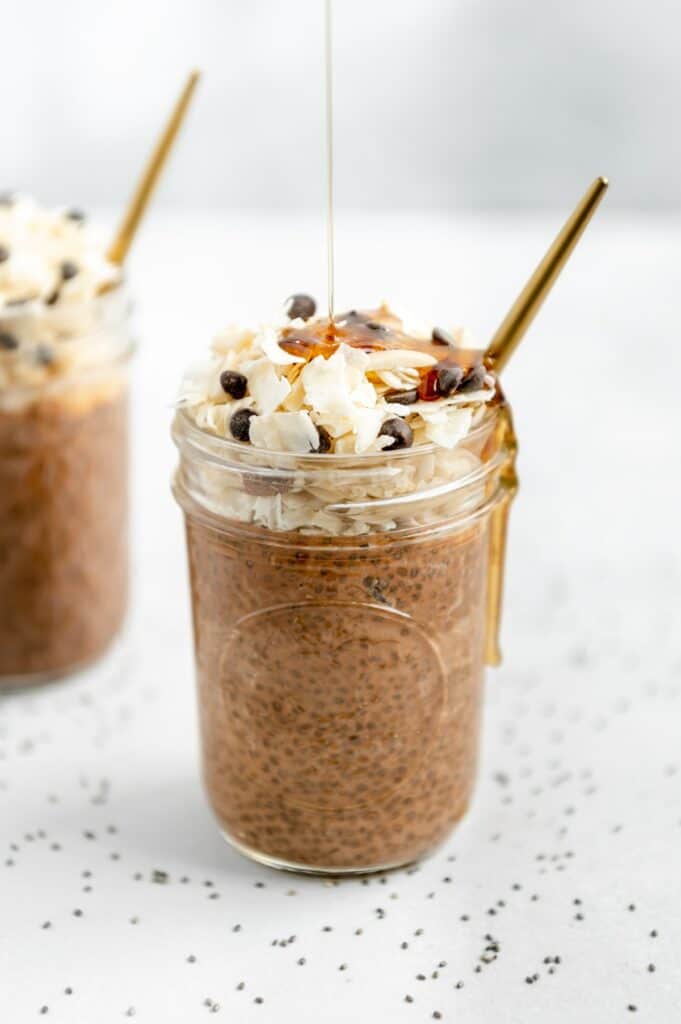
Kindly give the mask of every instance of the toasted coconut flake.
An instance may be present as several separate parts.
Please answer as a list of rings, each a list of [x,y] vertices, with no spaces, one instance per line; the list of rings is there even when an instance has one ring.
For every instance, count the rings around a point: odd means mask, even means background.
[[[369,353],[367,357],[367,368],[375,372],[382,370],[393,370],[430,367],[436,363],[436,359],[431,355],[423,351],[404,349],[385,349]]]

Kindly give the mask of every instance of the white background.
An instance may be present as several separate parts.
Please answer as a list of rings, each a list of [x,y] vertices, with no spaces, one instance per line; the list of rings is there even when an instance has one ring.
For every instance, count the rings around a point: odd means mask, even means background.
[[[672,0],[431,0],[335,0],[338,200],[343,207],[418,208],[566,204],[580,181],[603,172],[617,182],[612,205],[679,207],[681,144],[677,123],[681,101],[680,6]],[[2,95],[0,183],[33,191],[48,201],[85,205],[122,202],[186,71],[195,64],[206,74],[172,177],[165,183],[162,201],[180,207],[319,209],[322,198],[322,0],[73,0],[2,2]]]

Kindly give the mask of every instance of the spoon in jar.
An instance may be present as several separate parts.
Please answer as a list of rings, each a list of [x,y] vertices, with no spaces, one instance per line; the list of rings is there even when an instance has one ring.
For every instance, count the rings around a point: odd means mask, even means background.
[[[483,366],[497,374],[504,368],[529,327],[576,245],[604,195],[608,185],[607,178],[599,177],[593,182],[572,213],[504,319],[483,355]],[[502,661],[499,641],[508,521],[510,506],[518,489],[518,480],[515,468],[515,462],[518,446],[510,407],[500,391],[501,402],[499,422],[500,426],[499,442],[507,454],[500,473],[501,497],[490,518],[486,621],[485,656],[486,665],[497,666]]]
[[[608,188],[608,180],[604,177],[597,177],[579,202],[521,292],[494,335],[484,354],[483,361],[487,368],[498,374],[506,365],[531,324],[566,263]]]

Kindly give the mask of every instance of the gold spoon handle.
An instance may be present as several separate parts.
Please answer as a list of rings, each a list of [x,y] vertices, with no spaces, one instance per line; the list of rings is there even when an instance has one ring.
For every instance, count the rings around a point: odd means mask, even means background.
[[[495,334],[485,352],[484,361],[489,368],[498,373],[503,369],[526,332],[571,254],[599,204],[608,186],[607,178],[597,177],[589,188],[567,221],[525,286]]]
[[[518,481],[515,465],[517,450],[517,442],[510,408],[505,402],[500,409],[501,427],[501,440],[506,450],[507,456],[500,475],[501,495],[498,503],[491,513],[489,525],[489,546],[488,553],[485,662],[489,666],[498,666],[501,662],[500,635],[508,524],[511,505],[518,489]]]
[[[127,209],[107,254],[110,261],[120,266],[124,263],[140,223],[183,122],[200,75],[199,71],[193,71],[189,76],[132,196]]]

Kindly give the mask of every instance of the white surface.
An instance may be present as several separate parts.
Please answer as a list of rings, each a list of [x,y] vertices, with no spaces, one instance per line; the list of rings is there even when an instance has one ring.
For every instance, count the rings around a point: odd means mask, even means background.
[[[520,491],[512,521],[503,668],[489,673],[480,784],[470,816],[443,849],[414,872],[337,883],[277,874],[241,859],[221,841],[200,791],[182,525],[167,488],[174,455],[167,437],[170,401],[182,364],[203,350],[209,332],[243,310],[267,310],[295,288],[322,292],[322,227],[306,222],[189,219],[150,223],[136,256],[141,352],[136,364],[136,598],[123,666],[104,666],[92,678],[0,701],[0,1022],[15,1024],[41,1019],[68,1024],[107,1024],[123,1020],[130,1007],[143,1024],[194,1024],[208,1018],[207,998],[220,1004],[217,1020],[272,1022],[426,1022],[437,1012],[458,1024],[594,1024],[630,1020],[672,1024],[680,1005],[681,649],[679,642],[679,348],[676,309],[681,288],[681,238],[676,224],[603,218],[594,225],[506,376],[522,442]],[[494,326],[559,224],[558,214],[540,221],[349,220],[338,226],[341,304],[359,304],[388,294],[445,323],[463,318],[486,334]],[[501,944],[497,961],[480,965],[488,932]],[[550,976],[543,957],[556,955],[562,962]],[[154,868],[169,873],[167,885],[150,881]]]

